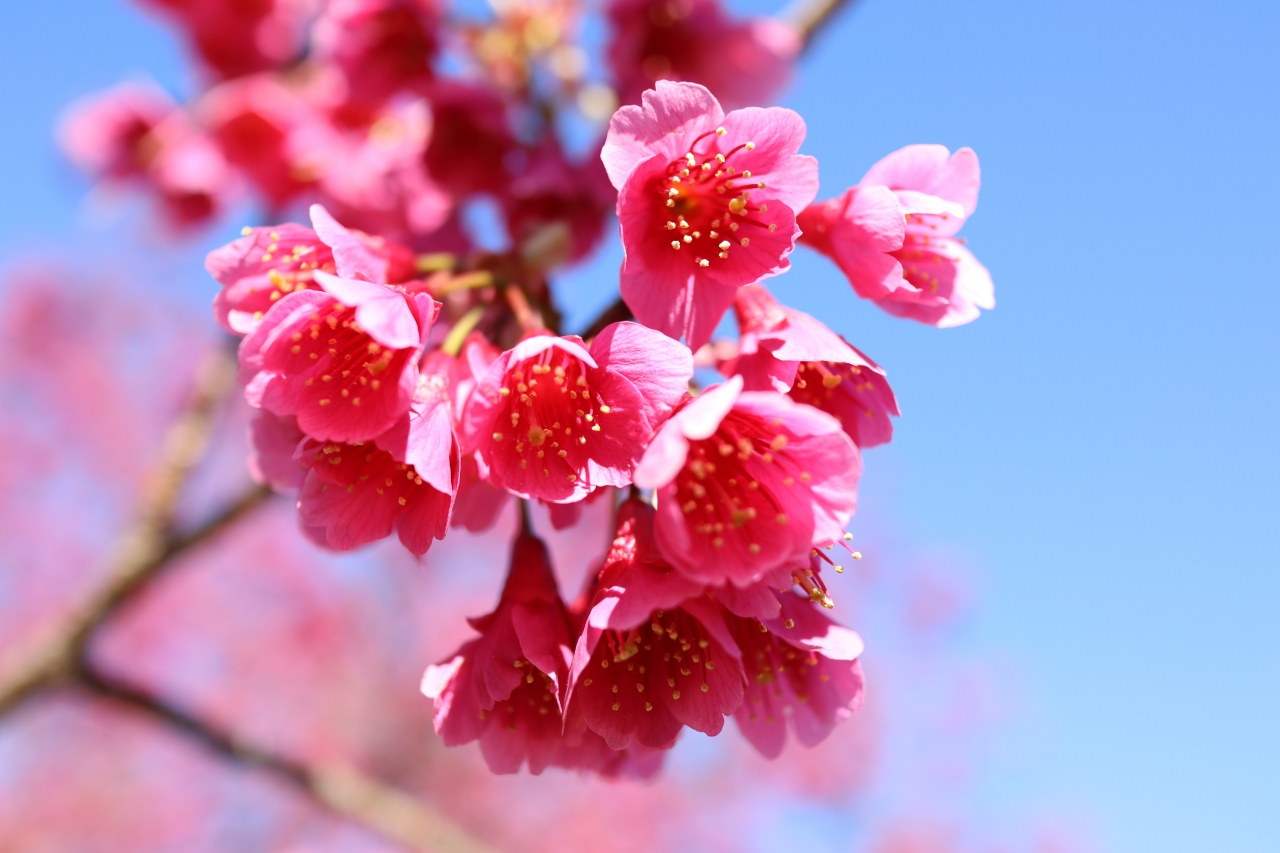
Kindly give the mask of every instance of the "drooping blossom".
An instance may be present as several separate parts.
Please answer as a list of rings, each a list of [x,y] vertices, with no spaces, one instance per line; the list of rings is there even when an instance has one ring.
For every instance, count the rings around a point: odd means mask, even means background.
[[[817,190],[817,161],[797,153],[805,135],[805,122],[794,112],[780,108],[738,110],[725,115],[711,93],[700,85],[659,81],[656,90],[645,91],[642,106],[623,106],[612,119],[602,154],[610,179],[619,192],[617,207],[624,252],[620,286],[622,296],[638,320],[675,338],[685,337],[693,350],[706,343],[739,288],[786,270],[799,232],[794,216],[811,202]]]
[[[694,367],[689,349],[653,330],[630,322],[611,324],[595,337],[589,348],[576,336],[557,337],[547,334],[529,336],[496,360],[471,394],[463,416],[464,451],[476,452],[492,483],[521,496],[562,503],[579,500],[600,486],[627,486],[647,440],[685,392]]]
[[[434,701],[434,726],[446,745],[455,746],[479,740],[483,756],[493,773],[515,773],[524,762],[535,775],[552,765],[573,766],[573,757],[562,736],[562,710],[571,651],[566,617],[544,545],[536,538],[524,533],[514,542],[508,575],[497,609],[486,616],[467,620],[481,635],[467,642],[450,658],[428,668],[422,682],[422,692]]]
[[[507,119],[507,106],[499,95],[483,86],[451,81],[438,81],[430,88],[431,132],[424,154],[426,167],[431,177],[457,198],[479,193],[499,193],[505,189],[510,179],[506,161],[517,145]]]
[[[403,283],[415,274],[413,253],[404,247],[381,238],[348,229],[341,225],[319,204],[311,207],[312,229],[293,223],[245,229],[242,237],[210,253],[206,260],[206,269],[224,287],[214,299],[215,319],[229,331],[244,334],[251,332],[275,303],[292,291],[318,289],[314,274],[318,271],[336,274],[340,277],[385,283]]]
[[[742,377],[733,377],[686,402],[659,430],[636,470],[635,485],[658,490],[656,541],[668,561],[686,575],[708,583],[730,582],[743,588],[774,571],[807,561],[814,544],[837,541],[855,510],[861,465],[859,451],[832,416],[775,392],[744,392]]]
[[[362,442],[375,438],[399,421],[408,411],[419,382],[418,357],[440,305],[425,294],[378,283],[342,278],[317,270],[313,277],[322,290],[296,290],[278,301],[241,345],[240,353],[241,374],[249,403],[281,415],[294,414],[303,433],[324,442]]]
[[[777,593],[782,612],[775,618],[762,621],[729,615],[725,618],[731,634],[741,650],[746,687],[743,702],[734,717],[745,738],[766,758],[775,758],[782,753],[788,727],[803,746],[813,747],[826,738],[837,723],[851,716],[861,706],[864,682],[859,660],[864,646],[858,634],[832,621],[815,603],[792,592]]]
[[[768,103],[786,86],[802,41],[793,26],[774,18],[731,19],[718,0],[610,0],[606,11],[614,33],[607,49],[607,60],[622,104],[639,104],[643,92],[660,80],[696,82],[705,86],[725,105],[734,108]]]
[[[721,732],[725,717],[735,712],[743,699],[743,676],[739,649],[726,627],[724,611],[716,601],[702,594],[702,585],[670,567],[653,543],[653,510],[639,500],[630,500],[620,509],[614,543],[600,572],[586,621],[574,652],[569,693],[571,708],[581,714],[585,725],[602,736],[610,748],[669,749],[685,725],[712,736]]]
[[[542,236],[547,229],[559,226],[563,231],[564,249],[556,259],[560,262],[581,260],[598,245],[603,234],[605,220],[615,203],[616,195],[598,157],[583,163],[570,163],[558,146],[544,146],[532,155],[526,169],[512,182],[503,199],[508,231],[517,247]],[[553,265],[544,263],[543,269]]]
[[[813,317],[779,304],[762,286],[754,285],[739,289],[734,303],[741,341],[736,356],[720,366],[724,372],[743,376],[745,391],[774,390],[789,394],[794,400],[814,406],[836,417],[853,442],[863,449],[890,441],[892,434],[891,416],[899,416],[898,405],[882,368]]]
[[[439,48],[439,28],[441,11],[434,0],[331,0],[313,27],[315,54],[320,61],[332,63],[341,69],[346,83],[346,100],[357,104],[378,105],[399,91],[419,87],[432,78],[431,63]]]
[[[834,260],[859,296],[871,300],[888,313],[939,327],[959,326],[977,318],[981,310],[994,308],[993,284],[988,272],[955,235],[976,207],[980,182],[977,154],[965,147],[952,154],[942,145],[911,145],[892,153],[874,165],[857,185],[836,198],[815,204],[801,213],[802,242]]]

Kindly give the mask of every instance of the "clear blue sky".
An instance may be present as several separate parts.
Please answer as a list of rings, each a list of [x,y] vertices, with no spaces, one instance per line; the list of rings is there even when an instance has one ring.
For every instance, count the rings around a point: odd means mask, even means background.
[[[912,141],[973,146],[985,169],[981,203],[964,233],[996,280],[998,308],[971,326],[942,332],[896,321],[855,300],[833,269],[809,255],[776,288],[784,300],[825,318],[888,368],[905,412],[892,446],[870,453],[868,513],[882,513],[917,541],[961,549],[980,570],[982,605],[967,643],[1017,659],[1033,699],[1013,748],[985,784],[977,807],[994,816],[1061,803],[1096,815],[1104,847],[1118,853],[1280,850],[1280,618],[1280,498],[1280,337],[1275,330],[1277,238],[1272,207],[1280,196],[1280,5],[1273,2],[1069,2],[866,0],[824,34],[786,103],[805,114],[828,196],[851,184],[881,155]],[[86,251],[106,238],[81,236],[80,189],[49,143],[53,119],[67,99],[145,70],[170,83],[178,78],[178,50],[162,30],[121,3],[67,0],[9,9],[1,34],[0,259],[41,244]],[[593,271],[609,276],[616,261],[606,258]]]

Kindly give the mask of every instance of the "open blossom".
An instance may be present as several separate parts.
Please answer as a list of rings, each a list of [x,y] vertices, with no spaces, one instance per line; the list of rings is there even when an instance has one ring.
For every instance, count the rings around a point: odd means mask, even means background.
[[[468,621],[481,635],[465,644],[446,661],[429,667],[422,681],[422,692],[435,701],[434,728],[449,747],[478,740],[489,768],[498,773],[515,773],[526,760],[531,772],[537,774],[550,765],[574,765],[562,735],[562,705],[571,652],[566,617],[543,543],[524,533],[514,543],[508,576],[496,611]]]
[[[604,738],[610,749],[638,746],[650,750],[671,747],[684,725],[713,736],[721,731],[725,718],[738,708],[743,699],[743,676],[738,647],[727,630],[723,607],[701,592],[701,586],[668,566],[653,544],[653,510],[638,500],[630,500],[620,510],[614,543],[599,575],[596,591],[573,657],[570,693],[571,709],[581,713],[585,724]]]
[[[730,631],[741,650],[746,686],[743,703],[734,717],[745,738],[766,758],[777,758],[783,748],[789,726],[799,743],[811,748],[826,738],[837,723],[851,716],[862,704],[864,680],[858,659],[864,647],[858,634],[832,621],[814,602],[788,591],[777,594],[782,610],[776,618],[762,621],[731,616],[725,617]]]
[[[701,85],[658,81],[656,90],[644,92],[643,106],[623,106],[612,119],[602,155],[610,179],[619,192],[617,207],[624,252],[619,290],[638,321],[676,338],[685,337],[693,350],[705,343],[733,300],[736,289],[786,270],[799,232],[795,216],[811,202],[817,190],[817,161],[797,153],[805,135],[805,123],[796,113],[780,108],[738,110],[725,115],[713,95]]]
[[[413,253],[405,247],[341,226],[321,205],[311,205],[312,229],[291,222],[269,227],[245,228],[242,237],[210,253],[206,260],[206,269],[224,288],[214,299],[215,318],[228,331],[244,334],[251,332],[275,303],[294,290],[317,289],[314,272],[336,273],[339,277],[386,283],[400,283],[409,280],[415,274]]]
[[[425,358],[409,412],[373,442],[322,442],[304,434],[293,416],[278,416],[267,410],[258,410],[249,431],[253,448],[249,466],[255,479],[281,490],[301,489],[297,507],[304,531],[320,545],[346,551],[384,538],[396,531],[407,550],[423,555],[435,539],[445,538],[461,472],[461,456],[453,428],[449,357],[437,349]]]
[[[378,283],[342,278],[317,270],[314,279],[323,290],[296,290],[278,301],[240,346],[241,374],[249,403],[281,415],[294,414],[304,433],[324,442],[365,442],[385,432],[407,413],[418,385],[418,357],[440,307],[429,296]]]
[[[726,372],[743,376],[745,390],[776,390],[833,415],[860,449],[888,442],[892,436],[891,416],[899,415],[898,405],[882,369],[853,346],[811,316],[779,304],[761,285],[740,288],[734,303],[740,334],[739,353],[720,367]]]
[[[430,64],[439,48],[438,26],[441,12],[434,0],[331,0],[314,26],[313,35],[317,57],[340,68],[345,76],[347,101],[376,105],[403,89],[413,88],[430,80],[432,75]]]
[[[857,185],[836,198],[812,205],[801,214],[802,242],[833,259],[849,279],[857,295],[870,300],[889,313],[939,327],[959,326],[977,318],[981,310],[994,308],[993,284],[987,271],[955,235],[976,207],[981,176],[977,156],[967,147],[952,154],[942,145],[911,145],[892,153],[873,166]]]
[[[463,417],[463,450],[477,453],[490,481],[523,497],[559,502],[579,500],[597,487],[626,485],[649,437],[684,394],[694,369],[689,349],[659,333],[634,323],[616,323],[605,328],[588,347],[577,336],[534,335],[525,339],[494,362],[470,396]]]
[[[614,32],[606,54],[622,104],[639,103],[643,90],[652,88],[657,80],[687,81],[705,85],[724,104],[735,107],[769,103],[787,83],[802,41],[793,26],[775,18],[756,18],[740,21],[731,20],[718,0],[610,0],[606,11]]]
[[[744,392],[742,377],[733,377],[687,402],[661,427],[636,470],[635,485],[658,490],[657,542],[668,562],[690,577],[710,583],[730,582],[742,588],[773,571],[806,561],[815,543],[837,541],[855,510],[861,465],[859,452],[832,416],[775,392]]]

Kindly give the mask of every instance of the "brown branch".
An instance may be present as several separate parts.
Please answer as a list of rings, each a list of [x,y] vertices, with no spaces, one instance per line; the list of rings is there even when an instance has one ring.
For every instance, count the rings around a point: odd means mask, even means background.
[[[802,53],[812,47],[815,36],[830,23],[841,10],[857,0],[793,0],[793,2],[780,13],[779,17],[791,24],[797,31],[802,40]]]
[[[106,579],[57,624],[51,626],[32,642],[27,653],[8,658],[0,669],[0,715],[36,691],[71,676],[86,643],[98,626],[178,555],[197,546],[260,504],[269,492],[256,486],[192,531],[176,534],[171,530],[178,497],[193,468],[202,457],[222,402],[234,384],[235,354],[229,346],[210,353],[200,365],[189,402],[163,439],[160,464],[143,486],[137,519],[116,548]]]
[[[447,818],[420,801],[383,784],[346,764],[310,765],[263,749],[160,699],[145,690],[120,682],[86,664],[78,670],[76,682],[100,698],[115,702],[185,733],[212,751],[245,767],[261,770],[290,785],[336,816],[354,821],[393,842],[422,853],[484,853],[487,849]]]

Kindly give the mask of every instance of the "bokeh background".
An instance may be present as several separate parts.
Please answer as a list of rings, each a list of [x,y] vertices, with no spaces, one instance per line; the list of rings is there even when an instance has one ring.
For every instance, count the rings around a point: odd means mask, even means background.
[[[1108,852],[1279,849],[1280,665],[1279,449],[1280,339],[1275,322],[1277,236],[1272,209],[1280,195],[1280,6],[1266,2],[1076,2],[1071,4],[862,0],[823,33],[783,102],[807,117],[809,151],[821,160],[824,196],[853,183],[883,154],[914,141],[974,147],[984,164],[982,199],[964,234],[996,280],[998,308],[967,327],[942,331],[899,322],[856,300],[833,267],[804,256],[776,289],[780,299],[826,320],[887,368],[904,410],[892,445],[869,452],[859,523],[874,532],[867,559],[882,584],[913,578],[905,613],[943,607],[946,635],[877,631],[877,614],[859,611],[871,675],[896,697],[883,717],[883,774],[857,811],[796,812],[792,849],[840,849],[871,813],[918,814],[1023,839],[1043,827]],[[123,2],[61,0],[10,7],[0,32],[0,265],[10,272],[38,257],[72,258],[78,267],[164,282],[173,298],[201,310],[216,289],[200,269],[203,252],[231,237],[243,222],[230,218],[206,244],[175,243],[146,233],[144,217],[99,204],[56,151],[51,137],[59,113],[71,99],[144,72],[178,93],[190,91],[179,46],[168,30]],[[617,252],[603,255],[566,282],[570,328],[612,300]],[[755,1],[734,8],[760,13],[777,10]],[[756,842],[783,850],[777,835]]]

